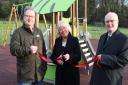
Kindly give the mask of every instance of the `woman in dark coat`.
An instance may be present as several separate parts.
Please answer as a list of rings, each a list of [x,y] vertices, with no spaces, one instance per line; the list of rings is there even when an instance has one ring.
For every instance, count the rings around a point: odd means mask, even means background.
[[[69,24],[65,23],[64,21],[60,21],[58,24],[58,28],[59,36],[55,41],[55,46],[54,44],[53,52],[51,56],[51,58],[56,65],[55,84],[56,85],[80,85],[80,79],[79,68],[74,67],[73,65],[79,64],[77,63],[79,62],[81,58],[80,47],[78,41],[78,39],[77,38],[72,36],[70,32],[71,32],[71,26],[70,28]],[[57,60],[57,58],[62,58],[62,60]]]

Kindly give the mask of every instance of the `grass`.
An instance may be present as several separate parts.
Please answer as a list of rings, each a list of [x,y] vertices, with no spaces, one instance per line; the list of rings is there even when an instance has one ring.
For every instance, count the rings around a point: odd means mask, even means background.
[[[102,34],[106,32],[106,31],[105,27],[101,26],[97,27],[99,26],[88,25],[88,28],[87,29],[90,34],[91,34],[91,38],[94,39],[99,39]],[[120,31],[127,35],[128,37],[128,28],[119,27]],[[80,28],[82,29],[82,25]]]
[[[15,24],[15,22],[11,22],[10,27],[11,28],[7,28],[8,26],[8,22],[6,21],[0,21],[0,46],[2,44],[5,37],[6,36],[5,33],[8,32],[7,34],[8,38],[7,43],[9,43],[10,37],[10,35],[16,27]],[[101,26],[97,27],[99,26],[96,26],[88,25],[88,28],[87,29],[90,34],[92,39],[99,39],[99,38],[102,34],[106,32],[106,31],[105,27]],[[120,31],[127,35],[128,35],[128,30],[127,32],[128,28],[125,28],[119,27]],[[39,25],[40,29],[44,32],[45,31],[44,26],[44,24],[40,23]],[[79,26],[79,29],[82,30],[83,30],[83,26]]]
[[[9,28],[8,27],[8,21],[3,21],[5,20],[1,21],[0,22],[0,45],[2,45],[5,41],[6,40],[7,44],[9,44],[10,38],[10,36],[16,28],[16,26],[15,22],[11,22]],[[40,29],[44,32],[45,31],[44,26],[44,24],[40,23],[39,25]],[[21,23],[18,25],[21,26],[23,24]],[[8,38],[6,38],[6,37],[7,37]]]
[[[48,65],[47,71],[46,72],[45,79],[52,80],[56,79],[55,78],[55,65]]]

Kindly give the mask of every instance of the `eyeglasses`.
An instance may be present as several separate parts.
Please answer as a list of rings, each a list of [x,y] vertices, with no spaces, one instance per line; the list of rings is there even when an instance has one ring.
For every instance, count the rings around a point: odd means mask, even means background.
[[[109,20],[105,21],[107,23],[112,22],[113,24],[114,21],[118,21],[116,20]]]
[[[27,18],[35,18],[35,16],[29,15],[23,15]]]

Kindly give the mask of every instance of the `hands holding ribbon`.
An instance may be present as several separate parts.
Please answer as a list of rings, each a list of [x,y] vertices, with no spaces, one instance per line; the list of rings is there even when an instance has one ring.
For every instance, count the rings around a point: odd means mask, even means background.
[[[33,46],[30,46],[31,51],[34,55],[38,50],[38,46],[36,46],[32,45]]]
[[[59,65],[63,65],[63,62],[64,64],[62,57],[63,59],[63,55],[61,54],[56,60],[56,61]]]
[[[101,67],[99,63],[101,60],[101,56],[103,55],[100,54],[93,57],[93,59],[87,62],[80,64],[75,65],[71,62],[70,62],[69,58],[70,60],[70,55],[68,54],[63,55],[61,54],[56,60],[55,58],[56,62],[60,65],[63,65],[64,63],[64,61],[66,61],[73,65],[75,67],[80,67],[78,68],[83,67],[84,67],[88,65],[93,62],[94,62],[98,65],[97,66]],[[41,58],[42,59],[47,62],[51,62],[51,60],[47,59],[45,56],[38,52],[38,54]]]
[[[98,60],[101,60],[101,56],[103,55],[100,54],[96,56],[100,59]]]
[[[56,60],[58,64],[63,65],[64,61],[66,61],[70,59],[70,58],[69,54],[62,55],[62,53]]]
[[[65,60],[66,61],[70,59],[70,55],[69,54],[65,54],[64,56],[63,54],[63,57]]]

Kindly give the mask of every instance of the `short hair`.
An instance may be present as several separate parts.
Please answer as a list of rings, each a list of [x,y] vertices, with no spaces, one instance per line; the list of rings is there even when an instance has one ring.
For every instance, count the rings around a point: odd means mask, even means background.
[[[57,27],[58,33],[61,27],[66,27],[64,28],[68,29],[69,32],[71,32],[71,25],[70,27],[69,23],[67,23],[63,20],[62,20],[58,22]]]
[[[115,12],[108,12],[105,16],[104,21],[105,21],[110,17],[118,21],[119,21],[118,16]]]
[[[31,11],[35,12],[35,16],[36,15],[36,11],[31,7],[29,6],[27,6],[24,8],[23,15],[25,15],[25,12],[28,10],[33,10]]]

